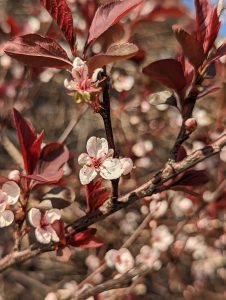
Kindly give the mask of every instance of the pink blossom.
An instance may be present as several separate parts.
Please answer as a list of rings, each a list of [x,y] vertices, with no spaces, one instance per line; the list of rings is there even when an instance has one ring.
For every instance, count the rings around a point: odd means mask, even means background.
[[[64,84],[65,88],[72,92],[75,92],[74,96],[77,103],[79,103],[83,100],[87,102],[91,101],[91,93],[98,93],[102,90],[101,89],[98,85],[97,75],[101,69],[98,69],[94,71],[92,76],[90,79],[88,72],[88,67],[85,61],[82,60],[78,57],[76,57],[73,63],[73,67],[71,75],[72,75],[73,79],[69,81],[65,78]]]
[[[28,216],[28,218],[31,225],[36,228],[35,230],[35,234],[36,238],[40,243],[47,244],[51,242],[51,241],[55,242],[59,242],[59,238],[56,232],[53,227],[53,223],[61,218],[61,213],[59,209],[51,209],[45,212],[43,216],[42,215],[39,209],[35,208],[33,208],[29,211]]]
[[[14,215],[12,211],[8,209],[11,205],[13,205],[18,201],[20,194],[20,189],[18,185],[13,181],[9,181],[5,183],[4,183],[1,190],[0,191],[0,228],[8,226],[12,223],[14,219]]]
[[[83,185],[90,183],[97,175],[99,172],[102,178],[110,180],[119,178],[121,175],[125,175],[132,171],[133,165],[131,158],[123,158],[121,159],[117,158],[113,158],[113,153],[114,153],[113,149],[109,149],[107,140],[104,138],[99,138],[92,136],[87,142],[87,153],[82,153],[78,158],[78,163],[83,166],[79,174],[80,180]]]

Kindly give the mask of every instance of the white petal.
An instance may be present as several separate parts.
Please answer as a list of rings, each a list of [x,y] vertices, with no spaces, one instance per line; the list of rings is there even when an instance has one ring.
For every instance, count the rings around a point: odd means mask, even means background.
[[[18,170],[14,170],[12,171],[8,174],[8,178],[9,180],[13,180],[18,182],[20,179],[20,171]]]
[[[65,79],[64,82],[64,87],[69,90],[72,91],[74,90],[73,83],[73,81],[68,81],[68,79]]]
[[[92,161],[89,155],[85,153],[83,153],[79,155],[78,159],[78,163],[81,165],[91,165],[92,163]]]
[[[109,250],[105,255],[105,261],[108,267],[114,267],[115,265],[116,259],[118,252],[117,250],[113,249]]]
[[[6,193],[4,193],[1,189],[0,191],[0,213],[4,211],[6,209],[7,203],[7,198],[8,198]]]
[[[5,183],[4,183],[2,187],[2,191],[6,193],[8,197],[7,202],[11,205],[15,204],[18,200],[20,195],[20,189],[17,183],[13,181],[9,181]]]
[[[57,220],[59,220],[61,217],[61,213],[59,209],[52,209],[47,211],[46,210],[44,217],[45,220],[47,224],[51,224]]]
[[[120,158],[121,165],[122,163],[123,175],[126,175],[130,173],[133,167],[133,163],[131,159],[129,158],[122,158],[121,160]]]
[[[81,59],[82,58],[76,57],[73,62],[73,68],[75,68],[75,69],[84,65],[85,63],[86,62]]]
[[[8,226],[12,223],[14,219],[14,215],[12,211],[8,210],[6,210],[0,214],[0,228]]]
[[[121,163],[119,159],[115,158],[107,158],[102,164],[100,168],[100,174],[104,179],[108,179],[110,180],[119,178],[122,175],[123,171]]]
[[[51,240],[54,242],[59,242],[60,239],[59,238],[55,230],[50,226],[49,225],[47,229],[48,231],[51,235]]]
[[[28,213],[28,218],[30,223],[33,227],[37,227],[40,226],[41,216],[41,211],[40,213],[39,209],[35,208],[31,208],[31,209]]]
[[[87,142],[87,153],[88,153],[90,157],[94,157],[97,159],[101,158],[107,155],[108,153],[108,143],[106,139],[104,138],[98,138],[93,136],[92,138],[91,136]]]
[[[46,244],[50,243],[51,239],[51,233],[46,230],[42,228],[36,228],[35,233],[36,238],[38,241],[39,242],[45,244]]]
[[[96,82],[98,78],[98,74],[101,72],[103,72],[103,69],[102,68],[98,68],[96,69],[95,69],[92,75],[92,82]]]
[[[81,183],[81,184],[85,185],[89,183],[96,177],[97,173],[95,169],[95,168],[84,166],[83,167],[80,171],[79,176]]]

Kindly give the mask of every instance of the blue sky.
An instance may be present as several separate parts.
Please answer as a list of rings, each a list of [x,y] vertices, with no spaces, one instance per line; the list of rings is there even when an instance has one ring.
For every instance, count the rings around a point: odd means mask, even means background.
[[[222,19],[222,23],[220,33],[221,36],[226,36],[226,12],[225,9],[221,18]],[[186,5],[191,9],[194,10],[194,0],[183,0]],[[212,3],[215,4],[219,1],[216,0],[211,0]]]

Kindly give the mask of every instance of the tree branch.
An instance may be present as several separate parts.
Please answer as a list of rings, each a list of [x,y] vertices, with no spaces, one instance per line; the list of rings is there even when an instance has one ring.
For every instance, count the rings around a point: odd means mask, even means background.
[[[172,182],[167,185],[167,181],[171,179],[175,179],[178,175],[202,161],[219,153],[224,146],[226,146],[226,134],[223,134],[220,138],[211,144],[203,148],[192,153],[179,162],[167,163],[162,170],[158,172],[147,182],[131,192],[125,195],[120,197],[116,203],[111,199],[109,199],[96,211],[89,213],[72,224],[66,227],[69,229],[71,235],[75,232],[81,232],[91,225],[96,223],[123,208],[127,207],[143,197],[149,196],[167,189],[172,183]],[[0,260],[0,272],[17,263],[23,262],[33,257],[45,252],[52,251],[53,249],[53,244],[47,245],[45,247],[39,248],[36,244],[32,244],[29,248],[22,251],[16,251],[9,254]]]

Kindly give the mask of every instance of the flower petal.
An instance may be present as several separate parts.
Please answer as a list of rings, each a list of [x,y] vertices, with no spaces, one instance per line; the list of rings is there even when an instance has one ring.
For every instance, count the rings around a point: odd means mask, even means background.
[[[87,153],[83,153],[79,155],[78,160],[78,164],[83,165],[91,165],[92,163],[92,161],[90,157]]]
[[[132,158],[124,158],[120,159],[120,160],[122,167],[123,171],[123,175],[126,175],[130,173],[133,167],[133,163],[131,159]]]
[[[59,220],[61,217],[61,213],[59,209],[52,209],[47,211],[46,210],[44,217],[45,220],[47,224],[51,224],[57,220]]]
[[[1,213],[6,209],[7,203],[7,194],[2,191],[1,189],[0,191],[0,213]]]
[[[40,213],[39,209],[35,208],[31,208],[31,209],[28,213],[28,218],[30,223],[33,227],[37,227],[40,226],[41,216],[41,211]]]
[[[14,219],[14,215],[12,211],[8,210],[6,210],[0,214],[0,228],[8,226],[12,223]]]
[[[81,184],[85,185],[88,184],[96,177],[97,173],[95,169],[95,168],[84,166],[83,167],[80,171],[79,176],[81,183]]]
[[[39,242],[43,244],[47,244],[50,243],[51,239],[51,233],[49,231],[42,228],[36,228],[35,230],[35,234],[36,238],[38,241]]]
[[[99,138],[92,136],[94,137],[90,137],[87,142],[87,153],[88,153],[90,157],[94,157],[97,159],[104,157],[108,154],[108,143],[106,139],[104,138]]]
[[[48,226],[47,231],[48,229],[48,231],[51,235],[51,240],[54,242],[59,242],[60,240],[56,232],[52,227],[53,226]]]
[[[105,179],[106,179],[110,180],[119,178],[122,174],[123,172],[122,165],[119,159],[115,158],[107,158],[102,164],[100,168],[100,175]]]
[[[8,197],[7,199],[7,203],[11,205],[15,204],[18,200],[20,195],[20,189],[17,183],[13,181],[9,181],[5,183],[4,183],[2,187],[2,191],[6,193]]]

